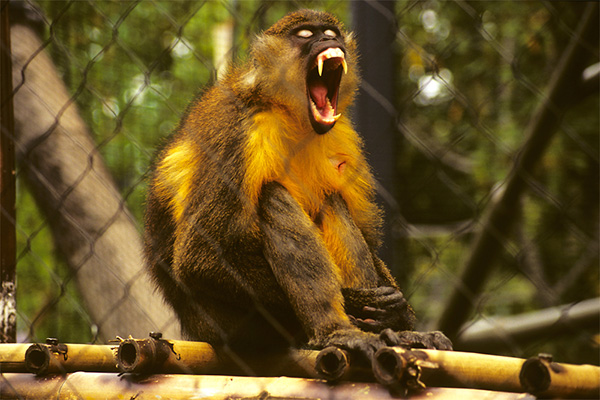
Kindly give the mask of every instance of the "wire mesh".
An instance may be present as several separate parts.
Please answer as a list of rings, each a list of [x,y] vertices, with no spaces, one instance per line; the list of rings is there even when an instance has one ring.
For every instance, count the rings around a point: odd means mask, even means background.
[[[178,337],[177,322],[145,276],[141,254],[141,236],[147,173],[156,148],[171,133],[195,92],[215,82],[233,60],[244,60],[253,37],[287,12],[304,6],[324,9],[340,16],[351,29],[353,16],[352,2],[270,2],[259,1],[97,2],[65,1],[13,2],[12,22],[13,80],[17,134],[17,297],[19,342],[42,341],[47,337],[59,337],[62,342],[101,343],[117,335],[145,337],[150,330],[162,331],[166,337]],[[380,136],[393,137],[393,170],[375,170],[376,176],[393,176],[380,190],[390,234],[385,245],[392,253],[386,260],[417,313],[421,330],[435,329],[443,312],[454,289],[461,286],[461,273],[489,213],[502,195],[528,139],[524,136],[539,105],[547,99],[547,90],[565,48],[576,34],[586,4],[545,2],[470,2],[458,1],[399,1],[380,10],[377,2],[369,3],[391,23],[393,35],[390,47],[367,42],[365,68],[388,57],[393,67],[392,98],[385,98],[365,79],[361,86],[361,95],[377,100],[393,122],[388,131],[374,132],[360,122],[372,162],[381,148]],[[511,215],[513,227],[500,237],[500,251],[486,261],[481,292],[471,295],[468,327],[482,321],[502,330],[496,319],[563,305],[573,305],[599,296],[598,271],[599,138],[597,44],[585,44],[588,67],[572,85],[578,89],[556,126],[556,133],[527,177]],[[483,349],[523,357],[545,350],[564,362],[598,364],[597,312],[582,325],[573,323],[560,335],[539,333],[523,342],[510,342],[508,349]]]

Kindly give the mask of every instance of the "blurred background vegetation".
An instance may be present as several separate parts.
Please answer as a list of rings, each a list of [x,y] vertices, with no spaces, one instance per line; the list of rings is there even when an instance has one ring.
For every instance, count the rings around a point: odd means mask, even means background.
[[[393,104],[400,121],[395,140],[398,215],[388,215],[395,233],[392,245],[402,249],[402,259],[392,260],[394,271],[402,270],[402,286],[420,317],[421,328],[433,328],[468,255],[475,227],[512,167],[524,140],[524,131],[560,57],[578,23],[581,7],[568,2],[530,2],[396,1],[394,10],[397,30],[392,50],[396,67]],[[141,232],[146,184],[144,177],[157,146],[172,131],[193,95],[217,79],[215,38],[220,28],[233,26],[234,42],[231,57],[243,59],[254,34],[267,27],[287,12],[304,6],[334,12],[352,28],[350,1],[110,1],[51,1],[38,1],[47,18],[45,37],[50,52],[92,133]],[[535,173],[538,188],[522,198],[522,216],[510,242],[505,243],[503,257],[490,261],[498,265],[476,307],[476,318],[517,314],[599,296],[598,255],[598,191],[599,105],[597,92],[571,108]],[[89,342],[93,336],[91,319],[82,307],[70,273],[52,245],[51,234],[25,185],[18,181],[18,289],[19,329],[33,341],[56,336],[64,342]],[[597,332],[581,332],[566,341],[546,341],[530,346],[515,356],[531,356],[542,350],[555,354],[557,361],[598,363]],[[578,262],[585,264],[575,276],[568,274]]]

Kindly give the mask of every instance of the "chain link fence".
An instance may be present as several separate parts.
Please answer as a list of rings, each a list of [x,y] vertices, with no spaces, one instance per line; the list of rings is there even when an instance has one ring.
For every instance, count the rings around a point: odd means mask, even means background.
[[[165,337],[179,338],[177,321],[152,288],[143,269],[141,241],[146,175],[156,147],[170,134],[196,91],[213,83],[232,60],[243,59],[253,36],[289,11],[303,7],[324,9],[338,15],[350,27],[357,26],[364,78],[354,115],[379,181],[380,202],[386,211],[386,237],[383,255],[417,313],[420,330],[444,328],[454,338],[458,348],[527,357],[545,350],[562,362],[598,364],[599,285],[598,244],[599,169],[598,36],[580,32],[589,4],[578,2],[518,2],[416,1],[378,2],[225,0],[221,1],[67,1],[10,1],[17,182],[16,225],[18,342],[29,342],[57,336],[61,342],[103,343],[117,335],[146,337],[149,331],[161,331]],[[569,46],[579,49],[575,66],[563,69]],[[597,27],[598,9],[591,11]],[[384,25],[384,34],[374,33]]]

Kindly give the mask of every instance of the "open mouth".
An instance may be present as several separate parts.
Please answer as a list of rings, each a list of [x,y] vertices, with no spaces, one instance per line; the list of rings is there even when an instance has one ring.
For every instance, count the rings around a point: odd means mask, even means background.
[[[328,48],[316,56],[313,68],[308,72],[307,81],[307,86],[309,109],[309,117],[314,130],[319,134],[323,134],[329,131],[342,114],[337,114],[337,102],[342,74],[347,71],[347,64],[345,60],[344,52],[339,48]]]

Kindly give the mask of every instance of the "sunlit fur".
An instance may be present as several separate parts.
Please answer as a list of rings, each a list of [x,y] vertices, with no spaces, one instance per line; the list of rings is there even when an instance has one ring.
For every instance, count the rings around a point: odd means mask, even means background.
[[[156,180],[156,189],[157,193],[169,206],[174,220],[180,221],[190,195],[193,183],[193,172],[199,168],[199,159],[191,143],[182,143],[169,149],[157,168],[157,172],[159,176]]]

